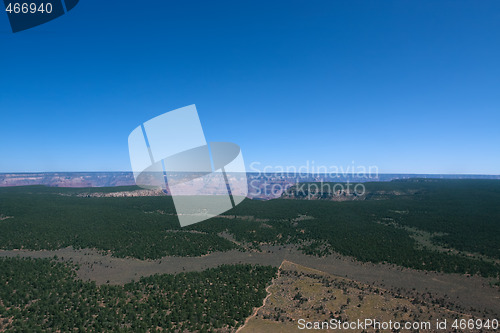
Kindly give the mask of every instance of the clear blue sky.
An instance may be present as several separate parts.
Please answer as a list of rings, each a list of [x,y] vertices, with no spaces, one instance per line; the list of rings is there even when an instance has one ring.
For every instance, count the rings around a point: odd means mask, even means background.
[[[170,110],[196,103],[207,141],[230,141],[241,145],[246,164],[257,161],[264,165],[303,165],[309,160],[320,166],[377,165],[380,172],[500,174],[500,0],[468,1],[325,1],[113,1],[81,0],[78,6],[62,17],[39,27],[15,34],[10,33],[6,12],[0,13],[1,72],[0,77],[0,172],[45,171],[101,171],[130,170],[127,143],[128,133],[146,120]]]

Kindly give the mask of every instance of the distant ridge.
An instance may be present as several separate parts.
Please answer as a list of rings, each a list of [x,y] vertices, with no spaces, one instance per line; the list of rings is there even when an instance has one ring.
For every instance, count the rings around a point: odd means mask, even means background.
[[[0,187],[36,185],[44,185],[54,187],[105,187],[124,186],[135,185],[133,174],[130,172],[44,172],[42,173],[0,173]]]
[[[103,187],[126,186],[135,185],[134,177],[132,172],[49,172],[27,173],[0,173],[0,187],[38,185],[43,185],[53,187]],[[357,182],[390,181],[400,179],[422,178],[437,179],[500,179],[500,175],[462,175],[430,174],[380,174],[375,177],[359,177],[354,174],[346,174],[333,177],[327,174],[301,174],[301,175],[290,173],[286,174],[282,173],[268,173],[264,174],[252,173],[248,173],[249,182],[254,179],[264,180],[268,180],[272,183],[277,182],[295,183],[296,181],[303,182],[319,181],[330,182]]]

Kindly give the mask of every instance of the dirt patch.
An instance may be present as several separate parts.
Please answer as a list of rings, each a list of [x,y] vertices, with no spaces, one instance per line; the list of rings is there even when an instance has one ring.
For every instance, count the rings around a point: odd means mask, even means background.
[[[415,292],[410,298],[397,291],[387,290],[292,263],[285,260],[280,267],[279,275],[267,289],[270,294],[266,299],[263,306],[258,309],[256,314],[249,318],[239,332],[298,332],[303,331],[305,327],[299,325],[299,319],[320,325],[329,325],[332,320],[344,322],[355,322],[370,319],[382,322],[418,323],[420,332],[436,332],[436,319],[447,320],[449,327],[455,318],[467,320],[472,319],[472,315],[452,309],[452,305],[445,304],[429,295]],[[376,327],[365,327],[364,332],[377,332]],[[350,332],[358,332],[362,330],[346,330]]]

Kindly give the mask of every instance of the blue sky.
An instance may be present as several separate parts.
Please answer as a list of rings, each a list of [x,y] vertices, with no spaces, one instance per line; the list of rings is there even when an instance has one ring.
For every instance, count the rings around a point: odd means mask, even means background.
[[[6,12],[0,13],[1,72],[0,77],[0,172],[49,171],[101,171],[130,170],[127,143],[128,134],[141,123],[165,112],[196,103],[207,141],[230,141],[241,145],[246,164],[259,161],[261,166],[301,166],[312,160],[315,165],[338,166],[377,166],[382,173],[459,173],[500,174],[500,1],[254,1],[103,1],[81,0],[78,6],[64,16],[34,29],[11,34]]]

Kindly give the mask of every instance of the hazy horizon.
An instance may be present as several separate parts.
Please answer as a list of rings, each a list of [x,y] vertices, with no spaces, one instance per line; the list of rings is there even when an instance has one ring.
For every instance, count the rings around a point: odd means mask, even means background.
[[[500,177],[500,174],[491,174],[469,173],[417,173],[395,172],[380,172],[377,176],[386,175],[406,175],[439,176],[487,176]],[[0,174],[42,174],[75,173],[128,173],[133,174],[133,171],[114,170],[116,171],[102,171],[96,170],[98,171],[26,171],[4,172],[0,172]],[[266,172],[269,174],[295,174],[292,172],[277,172]],[[330,173],[302,173],[309,175],[327,175]],[[345,174],[339,174],[339,176],[352,176],[352,173],[347,173]],[[260,172],[246,172],[246,174],[257,174]]]

